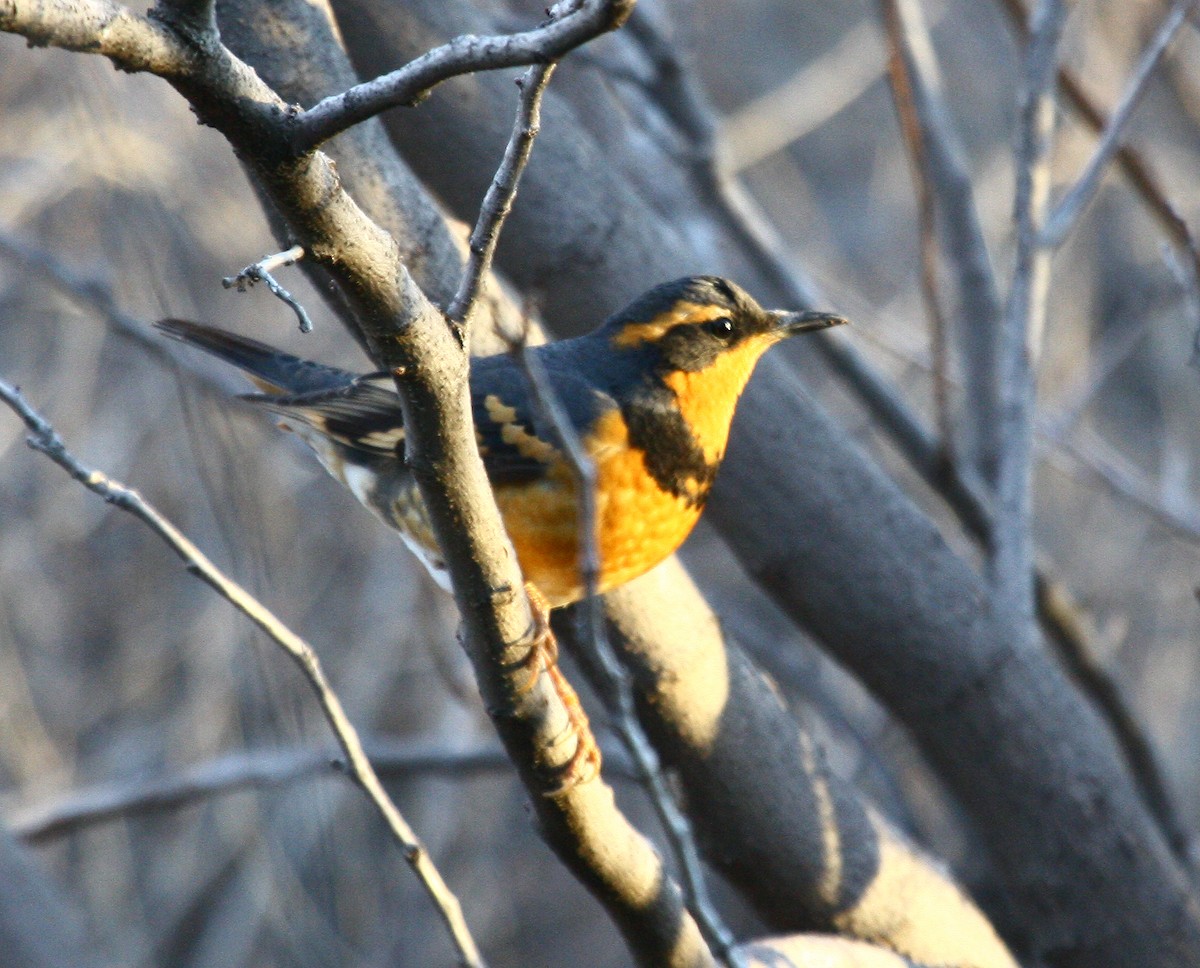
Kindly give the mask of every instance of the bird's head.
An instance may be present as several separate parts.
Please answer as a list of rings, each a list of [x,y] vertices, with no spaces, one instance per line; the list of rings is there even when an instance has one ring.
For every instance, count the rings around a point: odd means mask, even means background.
[[[686,490],[704,494],[724,453],[737,401],[761,355],[773,345],[792,335],[845,324],[843,317],[821,312],[766,311],[739,286],[717,277],[703,276],[680,279],[654,288],[607,321],[598,334],[607,341],[608,352],[625,400],[634,402],[626,414],[634,440],[654,461],[662,457],[662,480],[689,477]]]
[[[608,320],[604,328],[614,348],[652,354],[658,373],[701,373],[717,368],[723,376],[722,382],[741,375],[738,393],[763,351],[791,335],[832,327],[847,322],[842,317],[822,312],[788,312],[763,309],[748,293],[727,280],[712,276],[682,278],[653,288]]]

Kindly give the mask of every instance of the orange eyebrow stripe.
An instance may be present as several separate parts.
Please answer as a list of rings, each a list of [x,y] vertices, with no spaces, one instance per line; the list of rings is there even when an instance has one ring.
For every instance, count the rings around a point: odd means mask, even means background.
[[[647,322],[627,324],[611,340],[616,347],[625,348],[657,340],[669,330],[680,324],[697,324],[730,315],[731,309],[720,306],[682,302],[675,305],[669,312],[662,314]]]

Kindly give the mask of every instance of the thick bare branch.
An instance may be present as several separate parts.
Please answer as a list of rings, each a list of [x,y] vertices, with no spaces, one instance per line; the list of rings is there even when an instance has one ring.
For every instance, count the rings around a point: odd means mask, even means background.
[[[663,877],[660,863],[646,842],[625,821],[603,784],[591,783],[574,795],[547,797],[541,795],[545,780],[526,775],[547,841],[611,909],[639,957],[682,965],[707,956],[690,919],[683,920],[683,907],[676,887]],[[403,249],[420,276],[422,288],[446,294],[448,304],[460,275],[456,261],[444,253],[445,228],[424,215],[430,206],[419,187],[409,187],[407,171],[401,173],[398,205],[383,197],[375,204],[389,214],[388,228],[415,247]],[[235,3],[222,12],[246,27],[237,34],[243,43],[248,35],[257,38],[251,53],[260,73],[288,85],[288,95],[307,102],[327,84],[326,76],[343,71],[336,59],[316,58],[308,48],[280,49],[280,38],[295,35],[293,30],[258,31],[259,11],[244,12]],[[310,24],[313,14],[311,5],[272,5],[270,15],[284,23],[296,18],[307,24],[306,33],[324,29],[323,23]],[[350,151],[349,161],[359,171],[391,157],[387,145],[374,144]],[[487,344],[485,337],[506,310],[496,303],[497,286],[493,279],[487,286],[491,326],[472,326],[472,344]],[[359,138],[363,128],[356,128],[329,146],[331,150],[347,152],[346,138]],[[572,738],[569,729],[557,738],[565,741],[565,752],[570,754]],[[369,172],[362,180],[368,188],[377,183]],[[623,865],[608,861],[610,854],[624,856]],[[350,168],[343,157],[339,167],[343,175]],[[432,247],[433,257],[422,246]]]
[[[107,57],[124,70],[149,72],[167,77],[180,70],[187,61],[187,52],[179,37],[165,25],[109,0],[94,0],[71,7],[58,0],[3,0],[0,4],[0,31],[20,34],[32,45],[53,47],[77,52],[94,53]]]
[[[557,776],[586,738],[570,713],[565,680],[557,670],[530,683],[524,660],[535,643],[536,627],[475,446],[467,389],[467,358],[459,343],[405,269],[395,243],[344,193],[329,159],[319,152],[296,157],[287,136],[286,111],[280,99],[238,60],[220,47],[209,57],[182,63],[170,78],[202,118],[222,132],[252,172],[297,243],[335,279],[378,363],[394,371],[405,412],[407,454],[444,552],[464,624],[463,639],[476,668],[487,707],[536,802],[547,838],[609,907],[641,961],[683,968],[711,964],[711,957],[654,850],[617,809],[610,789],[602,782],[580,783],[568,790],[555,790]],[[59,18],[71,18],[70,4],[57,8]]]
[[[607,596],[609,610],[638,690],[640,713],[667,762],[678,771],[698,832],[713,849],[708,856],[728,880],[739,888],[774,931],[825,930],[883,945],[916,962],[978,968],[1012,968],[1014,962],[988,921],[943,871],[904,840],[852,787],[829,769],[822,750],[790,714],[773,687],[735,642],[721,636],[717,620],[677,563],[671,562]],[[675,621],[669,631],[659,627],[653,612],[657,603],[668,605]]]
[[[249,168],[298,243],[335,278],[379,364],[395,371],[405,413],[407,454],[445,555],[464,624],[463,638],[476,669],[485,701],[509,750],[536,799],[549,840],[574,858],[576,870],[606,902],[639,956],[645,963],[696,966],[712,962],[697,930],[653,850],[616,807],[611,790],[601,782],[582,783],[553,797],[535,795],[552,791],[557,774],[584,740],[561,692],[562,676],[538,676],[531,688],[522,661],[534,644],[535,624],[475,444],[467,390],[467,359],[462,347],[402,265],[396,244],[344,193],[330,160],[319,152],[296,157],[287,139],[285,106],[255,73],[221,47],[210,55],[171,63],[169,77],[201,118],[222,132]],[[79,5],[63,2],[39,21],[73,38]],[[0,9],[0,26],[18,32],[25,26],[21,11],[5,6]]]

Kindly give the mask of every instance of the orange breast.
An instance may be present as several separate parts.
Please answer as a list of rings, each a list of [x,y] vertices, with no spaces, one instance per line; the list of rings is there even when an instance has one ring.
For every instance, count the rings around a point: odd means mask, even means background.
[[[603,592],[639,576],[677,550],[698,520],[701,509],[660,489],[646,471],[639,451],[630,448],[626,427],[617,412],[605,415],[584,443],[597,468],[598,484],[597,506],[598,546],[601,562],[599,590]],[[580,574],[576,488],[571,468],[560,458],[553,463],[547,476],[537,483],[496,487],[497,501],[526,579],[534,583],[553,607],[579,600],[584,592]]]

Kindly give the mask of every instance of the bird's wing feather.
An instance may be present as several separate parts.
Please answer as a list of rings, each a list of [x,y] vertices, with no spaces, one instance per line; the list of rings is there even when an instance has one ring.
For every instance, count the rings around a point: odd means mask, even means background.
[[[372,381],[391,378],[362,377],[347,385],[331,390],[298,395],[249,394],[243,398],[260,404],[290,421],[300,421],[326,437],[349,448],[373,455],[403,459],[405,434],[399,397],[394,390]]]
[[[561,442],[532,394],[527,376],[510,356],[495,356],[474,361],[471,377],[473,408],[478,440],[492,484],[523,483],[541,478],[563,460]],[[542,357],[551,388],[573,427],[583,436],[600,414],[616,407],[615,401],[582,378],[577,372],[555,365],[557,361],[551,353]]]
[[[311,430],[341,446],[374,457],[404,458],[404,427],[399,398],[385,374],[360,375],[295,357],[262,343],[209,326],[172,319],[155,324],[173,338],[198,346],[247,372],[262,391],[244,398],[268,408],[301,430]],[[531,395],[527,377],[513,358],[504,355],[473,360],[471,372],[472,401],[478,441],[492,484],[518,483],[539,479],[562,459],[557,435],[551,430]],[[542,358],[552,388],[573,426],[583,434],[602,412],[616,407],[615,401],[582,378],[579,368],[559,359],[557,348],[545,347]]]

